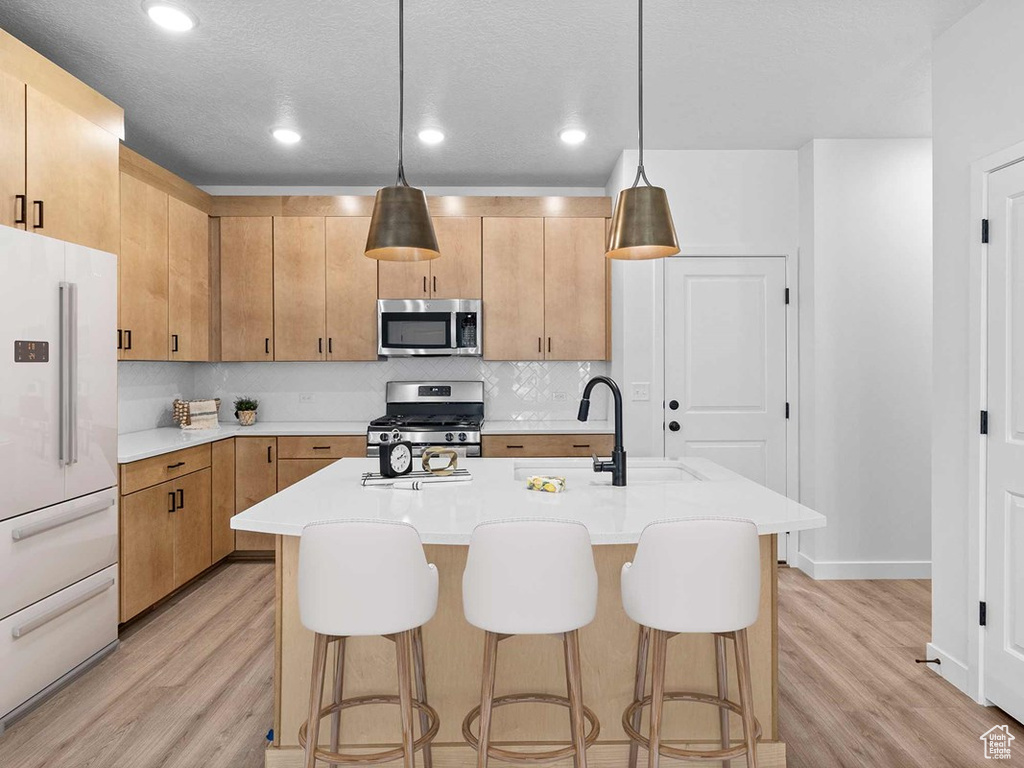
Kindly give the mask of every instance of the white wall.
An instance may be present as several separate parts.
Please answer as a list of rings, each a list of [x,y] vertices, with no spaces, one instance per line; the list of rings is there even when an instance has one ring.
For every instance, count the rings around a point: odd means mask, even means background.
[[[652,183],[666,188],[683,254],[693,256],[765,255],[795,255],[798,238],[797,152],[788,150],[708,151],[646,150],[645,167]],[[650,262],[614,262],[612,268],[612,374],[627,393],[624,410],[626,451],[637,456],[663,455],[664,345],[664,263],[658,260]],[[608,182],[607,193],[614,198],[620,189],[633,183],[637,159],[636,150],[627,150],[621,155]],[[630,402],[628,395],[632,382],[651,383],[649,402]]]
[[[925,578],[929,577],[931,345],[931,142],[927,139],[815,140],[800,151],[801,211],[800,292],[800,500],[828,517],[827,528],[800,534],[798,565],[818,578]]]
[[[968,595],[968,445],[977,439],[977,403],[969,402],[968,377],[978,373],[968,369],[969,294],[969,242],[979,234],[979,222],[970,220],[969,166],[973,161],[1024,140],[1024,104],[1022,78],[1024,71],[1024,3],[1019,0],[988,0],[938,38],[933,51],[934,227],[934,389],[932,493],[932,642],[929,650],[945,658],[939,672],[963,689],[969,677],[977,680],[977,660],[968,658],[968,632],[977,630],[977,594]]]

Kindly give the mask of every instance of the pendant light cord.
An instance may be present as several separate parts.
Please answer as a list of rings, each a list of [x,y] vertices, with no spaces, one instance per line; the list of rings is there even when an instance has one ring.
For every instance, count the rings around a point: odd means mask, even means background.
[[[399,0],[399,84],[400,98],[399,121],[399,149],[398,170],[396,182],[396,186],[408,186],[404,171],[404,0]]]
[[[643,105],[643,0],[638,0],[638,164],[636,176],[632,185],[633,188],[637,187],[641,177],[648,187],[652,186],[645,173],[643,152],[644,148]]]

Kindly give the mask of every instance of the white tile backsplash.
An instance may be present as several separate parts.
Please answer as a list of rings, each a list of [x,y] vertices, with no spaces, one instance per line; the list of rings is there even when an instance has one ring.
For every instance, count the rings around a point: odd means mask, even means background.
[[[232,419],[232,400],[239,395],[250,395],[260,399],[260,418],[265,421],[369,420],[384,413],[386,381],[393,380],[483,380],[485,387],[486,419],[509,420],[574,419],[582,389],[589,377],[608,373],[607,362],[493,362],[464,358],[409,358],[375,362],[247,363],[157,363],[123,362],[119,364],[120,387],[119,408],[121,433],[171,425],[171,402],[174,397],[222,398],[221,420]],[[607,389],[599,388],[593,395],[592,418],[603,418],[607,412]]]

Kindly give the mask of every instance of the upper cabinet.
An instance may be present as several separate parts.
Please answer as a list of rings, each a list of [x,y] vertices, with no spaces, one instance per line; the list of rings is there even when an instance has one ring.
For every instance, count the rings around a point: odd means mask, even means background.
[[[489,360],[602,360],[607,358],[608,265],[604,256],[605,218],[484,218],[483,246],[484,354]]]
[[[481,299],[481,266],[482,262],[481,241],[482,217],[436,217],[433,221],[441,257],[434,260],[408,263],[379,262],[379,297],[385,299],[441,298],[446,299]]]
[[[378,262],[365,256],[364,251],[370,221],[369,217],[328,217],[326,221],[326,275],[327,301],[326,306],[327,360],[373,361],[377,359],[377,334],[376,303],[378,292]]]
[[[25,175],[26,85],[19,80],[0,71],[0,145],[3,149],[0,153],[0,224],[24,229],[27,221],[27,198],[25,194]]]
[[[274,359],[274,228],[272,216],[254,217],[225,217],[220,219],[220,260],[221,358],[226,361],[257,361]]]
[[[326,250],[324,217],[275,217],[273,225],[273,262],[275,359],[299,361],[324,360],[326,352]]]
[[[210,331],[211,309],[210,284],[209,218],[206,213],[174,197],[168,197],[168,308],[169,360],[206,361],[210,359]]]

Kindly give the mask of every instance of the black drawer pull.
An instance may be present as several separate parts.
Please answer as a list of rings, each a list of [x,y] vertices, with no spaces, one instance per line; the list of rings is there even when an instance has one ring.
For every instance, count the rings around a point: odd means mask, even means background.
[[[508,449],[523,449],[525,445],[506,445],[507,450]]]
[[[315,450],[330,450],[332,446],[313,446],[312,449]]]
[[[585,448],[589,449],[591,447],[590,444],[573,444],[573,448]]]
[[[178,500],[177,505],[179,509],[184,509],[185,504],[184,497],[184,493],[183,489],[178,489],[177,492],[178,496]]]
[[[186,462],[185,461],[181,461],[171,465],[167,465],[167,469],[170,470],[185,466]]]
[[[27,196],[22,194],[17,194],[15,197],[16,205],[15,224],[27,224]]]
[[[170,491],[168,494],[170,499],[170,507],[168,511],[170,513],[176,512],[176,500],[174,491]]]

